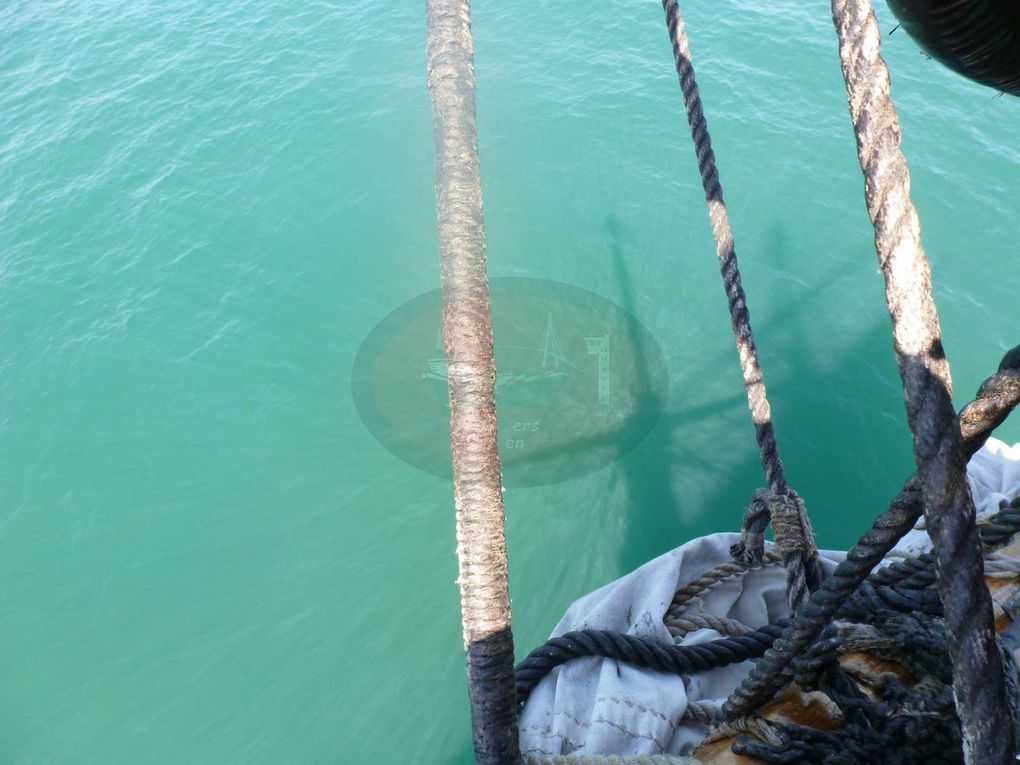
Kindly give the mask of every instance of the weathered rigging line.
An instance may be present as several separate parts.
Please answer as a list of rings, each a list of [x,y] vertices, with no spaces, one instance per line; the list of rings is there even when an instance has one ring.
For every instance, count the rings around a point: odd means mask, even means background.
[[[427,0],[427,71],[433,114],[437,211],[444,310],[443,324],[451,416],[451,443],[456,514],[462,621],[476,761],[484,765],[517,765],[520,759],[505,534],[505,520],[497,439],[492,322],[486,270],[482,193],[478,158],[473,51],[469,0]]]

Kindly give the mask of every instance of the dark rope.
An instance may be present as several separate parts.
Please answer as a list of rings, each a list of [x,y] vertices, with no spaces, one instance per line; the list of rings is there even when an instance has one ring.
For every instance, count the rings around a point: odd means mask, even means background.
[[[980,531],[983,543],[990,550],[995,550],[1008,544],[1017,533],[1017,528],[1020,524],[1020,496],[1008,501],[1004,500],[1000,501],[1000,511],[991,519],[989,523],[981,527]]]
[[[692,63],[689,45],[677,0],[662,0],[666,21],[708,208],[748,400],[769,492],[780,500],[788,496],[790,492],[775,433],[763,375],[759,362],[729,220],[707,123]],[[802,504],[794,510],[801,513],[796,523],[790,522],[776,528],[777,541],[782,549],[784,567],[787,573],[787,595],[792,608],[796,608],[805,600],[811,584],[817,587],[821,574],[810,526]],[[760,546],[753,543],[754,529],[745,524],[745,534],[752,534],[734,552],[741,557],[751,547],[747,563],[760,561]],[[768,524],[769,516],[763,514],[764,524]]]
[[[797,763],[801,765],[921,765],[962,765],[963,760],[959,721],[955,713],[951,686],[935,681],[920,683],[908,688],[890,675],[885,678],[881,701],[872,702],[843,673],[831,672],[824,680],[822,688],[840,710],[847,723],[837,730],[827,731],[794,724],[775,723],[782,740],[781,746],[742,737],[733,746],[734,752],[769,763]]]
[[[820,640],[793,662],[794,678],[803,689],[820,689],[838,706],[844,721],[842,729],[826,734],[806,726],[782,725],[778,740],[758,742],[743,738],[734,747],[735,751],[771,762],[836,763],[862,765],[866,763],[958,763],[963,760],[958,721],[950,692],[951,672],[943,622],[923,615],[878,611],[868,614],[861,624],[841,622],[827,626]],[[860,649],[899,662],[922,680],[908,689],[890,674],[877,678],[876,701],[864,694],[850,676],[838,665],[837,654]]]
[[[867,581],[876,586],[883,585],[891,586],[896,585],[909,589],[933,586],[935,582],[935,555],[931,552],[925,552],[918,556],[913,556],[897,559],[887,565],[880,567],[870,574]],[[979,531],[985,551],[991,552],[1007,544],[1020,530],[1020,496],[1010,500],[1001,500],[1000,509],[986,524],[979,526]]]
[[[838,611],[837,618],[854,620],[830,623],[804,653],[797,655],[783,673],[784,681],[794,680],[803,690],[821,689],[836,701],[851,724],[846,734],[830,738],[809,727],[789,726],[783,730],[781,747],[742,738],[734,750],[772,762],[870,762],[874,760],[842,760],[849,752],[861,757],[863,752],[894,752],[889,762],[914,762],[895,758],[911,756],[896,737],[904,731],[901,725],[886,724],[877,740],[861,744],[862,730],[873,728],[874,705],[855,688],[838,663],[838,654],[863,650],[899,662],[917,677],[929,677],[947,685],[951,680],[942,605],[932,589],[934,558],[926,554],[898,561],[887,575],[872,574]],[[783,633],[787,619],[743,635],[690,646],[665,645],[630,635],[598,630],[575,631],[553,638],[535,650],[516,668],[518,701],[523,706],[540,680],[555,668],[575,658],[597,656],[674,674],[691,674],[758,657]],[[953,709],[919,710],[916,695],[906,715],[931,720],[933,725],[942,725],[941,718],[951,717],[948,739],[944,731],[919,730],[915,721],[912,735],[936,740],[950,748],[943,761],[956,763],[961,757],[958,722]],[[1007,544],[1020,530],[1020,497],[1001,503],[1000,510],[981,530],[986,551]],[[1014,664],[1007,676],[1011,708],[1020,704],[1020,682]],[[872,633],[862,632],[862,625],[871,625]],[[901,713],[884,711],[886,718]],[[1020,722],[1020,712],[1016,713],[1013,724]]]
[[[590,656],[596,656],[624,661],[635,666],[676,674],[696,673],[759,657],[782,632],[785,622],[767,625],[746,634],[688,646],[676,646],[621,633],[598,630],[573,631],[551,639],[528,655],[515,669],[518,701],[523,704],[541,679],[553,669],[575,658]]]
[[[937,586],[945,611],[947,642],[953,668],[953,692],[960,717],[967,760],[995,765],[1004,765],[1013,760],[1015,744],[1006,703],[1002,662],[996,643],[991,598],[984,581],[981,546],[976,527],[974,503],[968,485],[959,422],[952,406],[950,369],[942,345],[939,318],[931,292],[930,265],[921,244],[919,220],[909,194],[911,176],[900,146],[900,124],[890,92],[888,71],[880,53],[881,36],[870,0],[831,0],[851,118],[857,139],[859,162],[864,175],[867,209],[874,226],[876,251],[885,282],[886,300],[892,322],[894,346],[903,386],[908,424],[912,433],[926,525],[935,546]]]
[[[770,699],[786,682],[784,672],[791,659],[805,650],[820,634],[822,630],[880,561],[914,525],[922,513],[921,497],[916,476],[908,480],[904,490],[893,499],[888,509],[847,553],[846,559],[838,564],[834,572],[796,613],[784,634],[763,657],[723,706],[723,713],[731,719],[749,714]],[[1006,354],[997,373],[983,383],[974,402],[965,407],[967,427],[963,448],[964,454],[973,455],[982,447],[994,429],[1020,401],[1020,345]],[[1010,535],[1008,527],[996,528],[994,521],[981,531],[986,545],[994,548]]]

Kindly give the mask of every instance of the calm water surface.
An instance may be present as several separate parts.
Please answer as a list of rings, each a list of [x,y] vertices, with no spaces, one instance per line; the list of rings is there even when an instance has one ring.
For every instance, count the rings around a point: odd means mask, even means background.
[[[0,8],[0,499],[0,760],[11,763],[469,763],[470,745],[457,599],[451,485],[384,449],[358,414],[351,395],[354,356],[373,328],[398,307],[438,286],[429,105],[424,83],[424,5],[369,2],[13,1]],[[571,600],[691,537],[736,526],[760,475],[694,162],[658,2],[592,3],[475,1],[478,107],[491,274],[563,282],[618,304],[639,320],[658,346],[668,381],[658,422],[636,448],[608,467],[548,485],[511,487],[506,497],[518,653],[540,643]],[[846,547],[907,477],[912,456],[827,2],[728,0],[688,4],[687,16],[789,477],[807,501],[823,546]],[[998,97],[937,67],[900,31],[884,39],[960,405],[1020,337],[1017,269],[1020,100]],[[1020,441],[1015,421],[1003,437]]]

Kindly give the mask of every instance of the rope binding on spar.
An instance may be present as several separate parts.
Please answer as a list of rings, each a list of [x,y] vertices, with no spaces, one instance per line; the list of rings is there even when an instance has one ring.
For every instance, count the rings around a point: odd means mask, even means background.
[[[521,760],[515,714],[540,679],[557,666],[580,656],[603,656],[662,671],[687,674],[759,657],[755,667],[722,707],[690,704],[684,720],[712,727],[706,741],[743,732],[733,749],[768,762],[957,762],[1006,763],[1016,752],[1020,679],[1012,656],[995,639],[984,573],[1020,574],[1017,562],[992,553],[1020,530],[1020,500],[1003,506],[993,521],[979,530],[964,473],[966,463],[1020,400],[1020,347],[1011,351],[959,416],[952,410],[950,381],[917,218],[909,197],[909,172],[899,147],[899,127],[870,0],[831,0],[842,65],[886,293],[918,470],[825,581],[805,504],[789,486],[778,445],[709,131],[678,0],[662,2],[703,186],[766,486],[754,492],[731,561],[679,588],[663,619],[675,639],[706,626],[726,636],[699,646],[657,645],[633,636],[590,630],[560,636],[530,655],[514,672],[500,471],[496,441],[493,362],[474,105],[473,49],[469,0],[428,0],[428,68],[436,147],[436,188],[444,301],[444,337],[450,372],[451,429],[463,623],[477,763],[517,765]],[[754,629],[735,621],[689,612],[690,604],[717,584],[782,562],[792,619]],[[753,714],[792,680],[805,689],[821,689],[843,718],[844,726],[835,732],[770,722]],[[840,665],[839,654],[864,648],[895,655],[922,680],[912,686],[889,678],[877,699],[867,696]],[[935,551],[875,570],[882,559],[923,514]],[[686,758],[553,757],[525,757],[528,763],[694,763]],[[764,535],[771,522],[776,548],[766,553]],[[899,10],[911,34],[910,5],[904,0]],[[981,80],[974,60],[956,67]],[[1000,70],[996,84],[1013,87]]]

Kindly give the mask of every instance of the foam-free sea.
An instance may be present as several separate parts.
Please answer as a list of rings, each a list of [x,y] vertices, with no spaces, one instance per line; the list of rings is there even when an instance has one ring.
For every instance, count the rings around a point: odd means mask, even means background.
[[[464,765],[472,761],[458,606],[452,487],[435,458],[449,448],[441,413],[443,368],[426,295],[439,287],[430,105],[425,83],[425,3],[148,0],[10,0],[0,10],[0,597],[0,762],[16,764],[432,763]],[[569,602],[694,536],[736,528],[761,475],[704,204],[659,2],[474,1],[478,121],[490,274],[502,295],[495,328],[506,436],[508,541],[518,657],[543,641]],[[806,500],[822,547],[848,547],[911,473],[913,454],[827,2],[724,0],[684,5],[788,479]],[[880,4],[878,10],[959,407],[1020,339],[1020,100],[971,84],[926,58]],[[610,387],[565,395],[557,385],[596,384],[601,361]],[[630,345],[599,345],[619,329]],[[1017,421],[999,434],[1020,441]],[[513,462],[541,436],[545,446]]]

